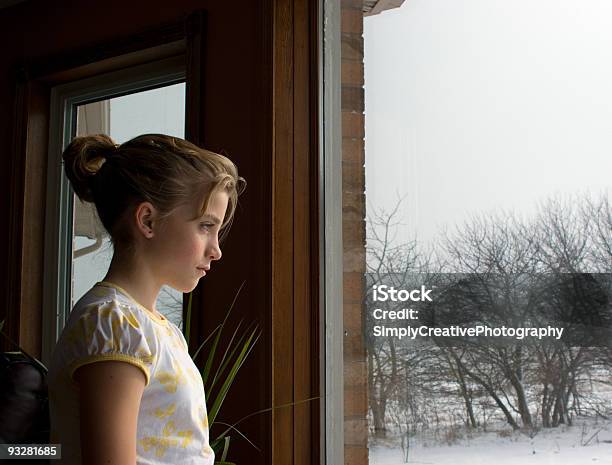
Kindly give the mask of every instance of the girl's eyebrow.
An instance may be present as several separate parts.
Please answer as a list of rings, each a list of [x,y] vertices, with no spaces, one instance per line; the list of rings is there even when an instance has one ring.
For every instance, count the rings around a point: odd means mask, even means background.
[[[208,219],[212,221],[216,224],[221,224],[222,222],[223,221],[216,216],[211,214],[205,213],[207,214],[202,215],[201,219]]]

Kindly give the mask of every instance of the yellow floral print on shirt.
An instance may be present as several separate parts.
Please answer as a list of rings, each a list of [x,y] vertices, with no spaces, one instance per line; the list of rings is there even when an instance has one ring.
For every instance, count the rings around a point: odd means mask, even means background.
[[[172,416],[175,413],[176,409],[176,403],[170,403],[166,409],[161,408],[157,408],[152,414],[161,419]]]
[[[131,326],[136,329],[140,329],[140,324],[138,320],[134,314],[130,311],[128,310],[126,314],[126,319],[130,325]]]
[[[121,345],[122,334],[121,327],[125,317],[121,314],[118,313],[116,307],[112,306],[102,307],[99,311],[99,319],[103,321],[110,321],[112,338],[104,340],[105,341],[99,340],[98,347],[103,346],[103,352],[108,350],[113,351],[120,351],[122,344]],[[99,338],[103,338],[105,336],[102,332],[95,335]]]
[[[137,442],[144,448],[145,452],[148,452],[151,448],[155,448],[155,455],[158,457],[163,457],[169,447],[175,447],[179,446],[179,438],[181,438],[180,447],[185,448],[192,442],[193,430],[178,431],[173,420],[169,420],[165,425],[162,432],[163,436],[146,436]]]
[[[155,378],[160,384],[164,385],[165,390],[168,392],[175,393],[179,384],[185,384],[186,382],[185,376],[183,370],[180,365],[176,366],[173,360],[171,363],[172,367],[172,371],[159,371]]]

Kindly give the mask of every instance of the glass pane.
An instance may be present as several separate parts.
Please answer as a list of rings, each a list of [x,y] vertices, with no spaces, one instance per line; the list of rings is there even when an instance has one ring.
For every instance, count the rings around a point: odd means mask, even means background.
[[[136,136],[146,133],[162,133],[184,138],[185,92],[185,83],[172,85],[88,104],[77,106],[77,135],[102,133],[110,135],[117,143],[122,143]],[[109,237],[100,222],[93,204],[83,203],[74,195],[74,221],[72,283],[72,297],[71,308],[78,299],[97,282],[104,277],[110,264],[113,252]],[[160,292],[156,308],[182,330],[182,316],[183,294],[165,285]]]
[[[607,2],[438,0],[394,2],[342,2],[343,227],[344,259],[345,458],[352,464],[394,465],[403,463],[452,464],[531,464],[612,462],[612,388],[612,211],[609,197],[612,186],[612,68],[610,61],[612,6]]]

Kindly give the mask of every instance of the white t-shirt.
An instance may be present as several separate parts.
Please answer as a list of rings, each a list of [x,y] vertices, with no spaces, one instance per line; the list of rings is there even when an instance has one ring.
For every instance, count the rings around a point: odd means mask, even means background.
[[[48,377],[51,430],[51,444],[62,444],[62,459],[57,461],[57,465],[81,465],[79,417],[79,389],[73,378],[74,371],[79,367],[96,361],[111,360],[128,362],[141,369],[145,375],[146,381],[138,416],[136,451],[138,465],[214,465],[214,453],[209,444],[208,420],[202,379],[188,352],[185,339],[178,327],[166,319],[155,315],[139,304],[123,289],[109,282],[103,281],[98,283],[76,303],[53,352]]]

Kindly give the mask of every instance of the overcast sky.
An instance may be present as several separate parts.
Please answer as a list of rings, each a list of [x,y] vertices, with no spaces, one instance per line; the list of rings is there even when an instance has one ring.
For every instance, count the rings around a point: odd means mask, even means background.
[[[401,215],[408,225],[403,232],[404,239],[416,233],[419,239],[428,242],[443,223],[453,225],[470,213],[502,208],[528,214],[534,210],[536,202],[554,193],[610,192],[612,175],[612,0],[406,0],[401,8],[364,19],[367,207],[392,207],[397,194],[407,195]]]

